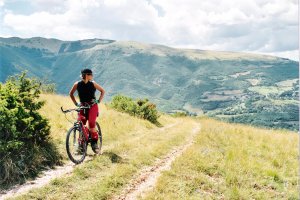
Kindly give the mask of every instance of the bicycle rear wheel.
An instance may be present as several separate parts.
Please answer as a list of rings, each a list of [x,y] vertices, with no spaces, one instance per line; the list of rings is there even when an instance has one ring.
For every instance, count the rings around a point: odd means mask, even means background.
[[[99,153],[101,153],[102,143],[102,134],[100,126],[98,122],[96,122],[96,126],[98,134],[97,146],[99,147]],[[94,149],[91,149],[95,152],[93,153],[98,153],[94,151]]]
[[[66,137],[66,148],[69,159],[76,164],[82,163],[84,159],[85,159],[87,150],[87,143],[83,133],[78,127],[73,127],[69,129],[69,130]]]

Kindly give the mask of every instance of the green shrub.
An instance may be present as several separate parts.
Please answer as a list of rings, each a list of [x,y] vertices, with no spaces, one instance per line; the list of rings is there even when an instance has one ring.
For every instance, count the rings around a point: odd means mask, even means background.
[[[133,100],[132,98],[121,95],[118,95],[114,96],[110,105],[113,108],[119,111],[128,113],[133,116],[139,117],[147,120],[153,123],[157,123],[157,120],[159,116],[158,112],[156,108],[156,105],[152,103],[147,99],[143,99]]]
[[[188,116],[187,112],[176,112],[172,114],[172,116],[177,117],[184,117]]]
[[[59,163],[61,158],[50,138],[50,127],[47,119],[44,118],[37,112],[44,104],[39,98],[41,83],[35,79],[30,79],[26,77],[26,73],[9,78],[4,84],[0,84],[0,167],[0,187],[6,187],[12,184],[19,183],[25,181],[27,177],[35,176],[41,168]]]

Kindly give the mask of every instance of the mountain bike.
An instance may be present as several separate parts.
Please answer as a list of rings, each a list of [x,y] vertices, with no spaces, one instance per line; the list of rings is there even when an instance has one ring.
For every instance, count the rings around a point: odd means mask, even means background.
[[[88,143],[91,143],[92,139],[91,140],[91,135],[87,126],[82,123],[85,118],[86,117],[79,112],[83,110],[85,115],[86,109],[90,109],[95,103],[91,104],[91,105],[87,104],[74,109],[63,110],[61,106],[61,110],[64,114],[75,111],[79,114],[78,115],[77,120],[75,121],[73,126],[68,130],[66,137],[66,148],[69,159],[76,164],[83,162],[87,154],[87,149]],[[98,132],[98,139],[97,144],[99,148],[99,152],[101,152],[102,142],[102,134],[100,126],[98,122],[96,122],[96,128]],[[94,153],[96,153],[94,150],[93,148]]]

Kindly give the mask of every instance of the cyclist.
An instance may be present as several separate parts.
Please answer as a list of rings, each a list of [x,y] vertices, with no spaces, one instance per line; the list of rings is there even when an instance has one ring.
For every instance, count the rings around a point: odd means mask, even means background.
[[[82,120],[85,126],[87,119],[89,126],[89,130],[91,134],[91,138],[92,140],[91,145],[93,149],[96,153],[99,153],[99,148],[97,144],[98,137],[98,133],[96,129],[96,119],[98,115],[99,112],[97,103],[100,103],[104,97],[105,91],[101,86],[94,81],[93,80],[93,74],[91,69],[86,68],[86,69],[81,70],[81,81],[79,81],[75,82],[69,93],[70,96],[73,102],[76,106],[86,105],[87,104],[92,105],[90,104],[96,103],[90,109],[85,111],[85,113],[82,109],[80,112],[81,115],[85,115],[85,119],[83,120]],[[77,90],[79,97],[80,103],[77,103],[76,98],[75,100],[74,94],[76,90]],[[95,95],[96,89],[100,91],[102,93],[101,94],[98,100],[97,100]]]

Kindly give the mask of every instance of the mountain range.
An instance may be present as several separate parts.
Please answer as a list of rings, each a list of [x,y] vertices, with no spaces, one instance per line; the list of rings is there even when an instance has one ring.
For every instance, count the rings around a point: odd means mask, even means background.
[[[107,94],[104,101],[109,101],[115,94],[122,94],[135,98],[147,98],[155,103],[162,112],[185,112],[192,115],[200,115],[204,114],[213,117],[232,122],[244,123],[275,128],[283,128],[298,130],[299,111],[298,107],[299,89],[299,63],[288,59],[271,56],[247,53],[174,48],[155,44],[148,44],[132,41],[119,41],[103,39],[92,39],[73,41],[66,41],[37,37],[25,39],[14,37],[9,38],[0,38],[0,81],[4,82],[8,76],[27,70],[29,75],[46,79],[56,84],[57,93],[67,94],[75,81],[80,80],[80,70],[84,68],[91,68],[94,73],[94,80],[105,88]]]

